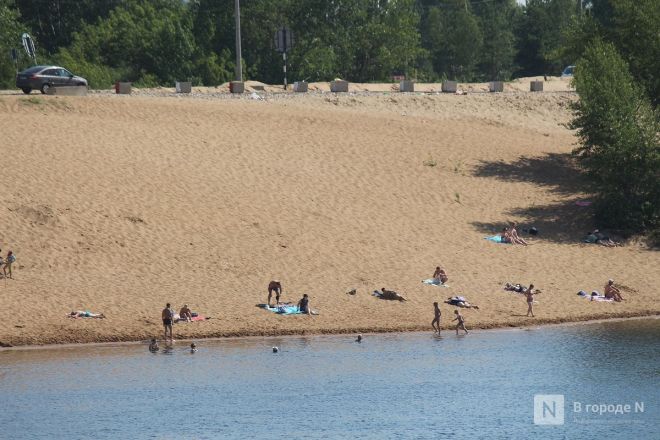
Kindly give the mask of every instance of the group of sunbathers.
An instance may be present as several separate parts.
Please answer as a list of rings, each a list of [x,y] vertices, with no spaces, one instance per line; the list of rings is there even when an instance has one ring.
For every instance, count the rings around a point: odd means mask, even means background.
[[[269,307],[271,306],[272,296],[275,295],[275,305],[278,306],[281,304],[280,300],[283,290],[281,282],[278,280],[274,280],[269,282],[268,287],[268,301],[267,303]],[[310,302],[310,298],[308,294],[303,294],[303,297],[298,301],[297,306],[299,311],[303,314],[311,315],[318,314],[317,312],[312,313]]]

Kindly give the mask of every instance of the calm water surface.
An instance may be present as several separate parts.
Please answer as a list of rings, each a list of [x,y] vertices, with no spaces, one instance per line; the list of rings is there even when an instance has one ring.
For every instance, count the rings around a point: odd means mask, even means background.
[[[142,439],[289,438],[390,438],[587,439],[591,438],[660,439],[660,319],[517,330],[477,332],[458,337],[447,331],[440,339],[429,333],[366,335],[361,345],[348,336],[246,339],[198,342],[199,351],[192,356],[181,342],[169,353],[150,354],[145,345],[98,346],[0,351],[0,439],[105,438]],[[534,425],[534,394],[564,394],[565,424],[553,426]],[[585,405],[631,404],[632,412],[623,414],[585,412]],[[574,402],[583,404],[581,413],[573,412]],[[644,412],[634,412],[635,402],[643,404]],[[280,353],[271,353],[274,345],[280,346]]]

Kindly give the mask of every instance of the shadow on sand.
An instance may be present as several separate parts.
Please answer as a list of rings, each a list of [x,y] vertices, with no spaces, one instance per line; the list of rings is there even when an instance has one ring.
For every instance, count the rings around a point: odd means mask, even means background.
[[[532,237],[532,241],[542,240],[568,244],[579,244],[588,231],[593,228],[593,213],[591,208],[578,206],[574,203],[583,197],[582,192],[587,186],[585,179],[576,167],[570,154],[551,153],[540,157],[522,157],[510,164],[501,161],[483,162],[474,169],[473,176],[492,178],[513,182],[527,182],[546,187],[552,192],[560,196],[575,196],[563,202],[514,208],[505,212],[506,215],[526,219],[521,221],[518,229],[521,236],[527,239],[527,234],[522,233],[523,228],[535,227],[540,231],[537,236]],[[492,223],[472,222],[474,227],[485,234],[498,233],[505,226],[501,223]]]

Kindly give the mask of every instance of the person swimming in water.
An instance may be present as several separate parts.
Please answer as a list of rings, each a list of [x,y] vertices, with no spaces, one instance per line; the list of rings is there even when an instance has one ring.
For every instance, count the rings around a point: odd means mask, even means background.
[[[197,352],[197,348],[195,343],[191,343],[190,350],[191,354],[192,354]]]
[[[157,340],[154,338],[152,338],[149,347],[149,351],[153,353],[158,352],[159,350],[159,346]]]

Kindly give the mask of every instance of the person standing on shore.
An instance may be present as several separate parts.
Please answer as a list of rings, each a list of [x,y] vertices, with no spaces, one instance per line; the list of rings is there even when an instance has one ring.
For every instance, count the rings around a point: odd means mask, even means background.
[[[534,317],[533,310],[533,304],[534,298],[533,300],[534,290],[534,285],[530,283],[530,286],[525,290],[524,295],[525,295],[528,307],[527,314],[526,316],[529,316],[531,314],[532,317]]]
[[[456,317],[453,321],[458,321],[457,325],[456,326],[456,334],[458,335],[459,328],[465,331],[465,334],[468,334],[468,330],[466,329],[465,324],[464,318],[457,309],[453,312],[455,313]]]
[[[269,305],[270,307],[271,303],[272,294],[275,293],[276,301],[276,305],[278,305],[280,301],[280,297],[282,292],[282,287],[280,281],[276,280],[272,280],[268,285],[268,307]]]
[[[172,308],[170,303],[167,303],[165,307],[162,312],[162,319],[164,327],[164,339],[168,339],[168,330],[169,332],[169,336],[170,342],[173,342],[173,322],[174,312]]]
[[[440,328],[441,312],[439,308],[438,302],[434,302],[433,304],[434,306],[434,310],[435,316],[432,322],[432,326],[434,330],[434,334],[436,331],[439,335],[441,330]]]

